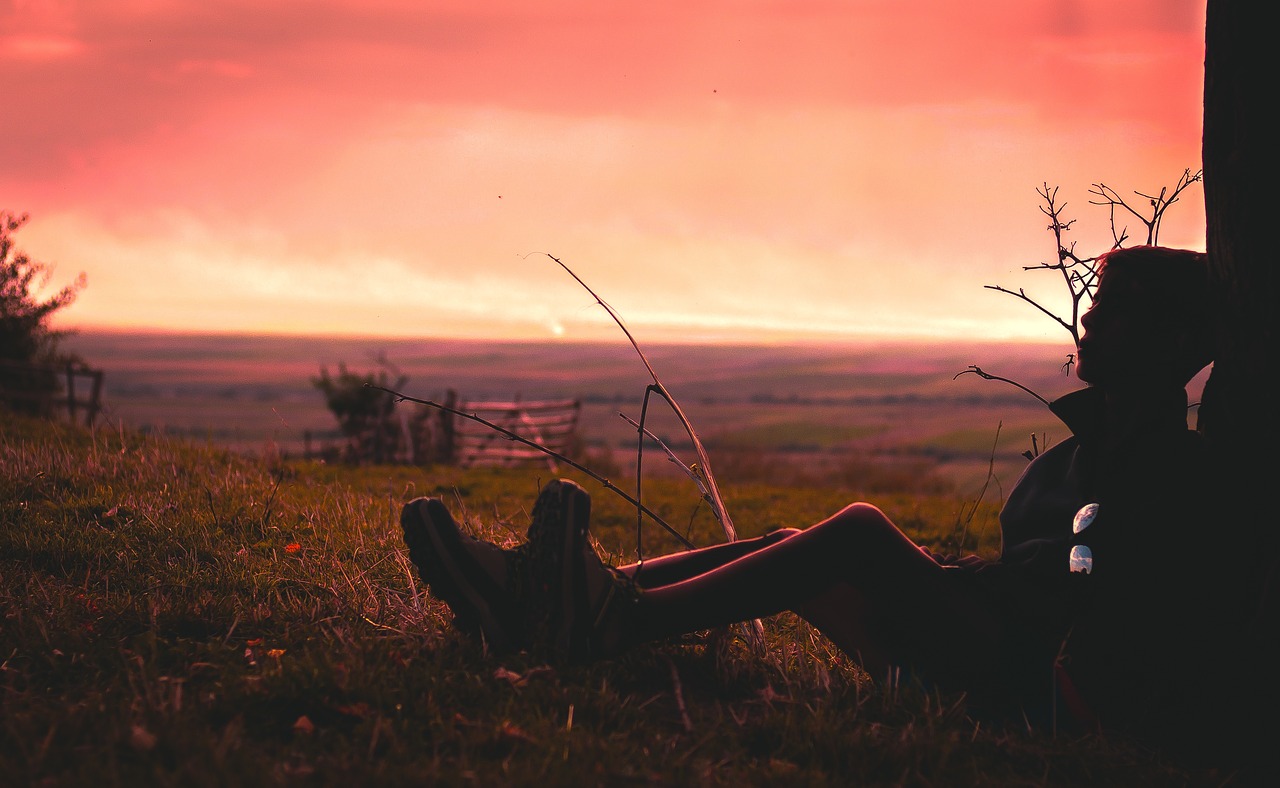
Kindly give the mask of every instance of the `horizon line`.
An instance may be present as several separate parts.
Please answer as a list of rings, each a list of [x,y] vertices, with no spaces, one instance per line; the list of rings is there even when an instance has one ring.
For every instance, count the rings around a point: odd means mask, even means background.
[[[405,342],[433,342],[588,345],[630,344],[619,330],[615,337],[597,336],[573,336],[465,335],[374,333],[343,331],[310,331],[275,329],[234,329],[171,327],[150,325],[128,326],[104,324],[82,324],[56,327],[55,331],[64,332],[68,338],[77,335],[94,334],[190,337],[194,338],[249,337],[284,339],[318,339]],[[681,329],[668,327],[658,330],[653,338],[636,337],[642,346],[718,345],[731,346],[942,345],[977,344],[1039,346],[1061,346],[1071,344],[1069,339],[1055,341],[1047,338],[958,336],[937,334],[909,334],[829,332],[761,332],[754,334],[738,332],[710,333],[703,331],[678,335]]]

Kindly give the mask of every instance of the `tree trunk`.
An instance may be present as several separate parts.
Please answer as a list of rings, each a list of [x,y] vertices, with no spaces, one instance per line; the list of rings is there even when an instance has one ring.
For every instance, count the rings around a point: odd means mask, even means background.
[[[1269,190],[1277,184],[1274,130],[1270,117],[1274,67],[1268,40],[1272,29],[1266,21],[1268,5],[1235,0],[1208,0],[1207,11],[1203,151],[1204,187],[1211,282],[1218,319],[1217,356],[1202,408],[1202,426],[1224,476],[1221,480],[1223,499],[1240,503],[1238,514],[1257,532],[1246,535],[1249,550],[1270,560],[1278,541],[1270,500],[1280,436],[1274,392],[1269,382],[1276,353],[1275,308],[1279,296],[1276,280],[1276,243]]]
[[[1219,321],[1217,358],[1205,414],[1205,432],[1222,456],[1261,471],[1256,454],[1277,450],[1277,410],[1268,384],[1276,351],[1274,307],[1277,302],[1276,245],[1270,190],[1277,185],[1275,128],[1270,118],[1275,67],[1269,40],[1268,5],[1232,0],[1209,0],[1207,10],[1203,147],[1204,190],[1207,222],[1207,243]]]
[[[1275,471],[1279,449],[1278,406],[1269,382],[1276,353],[1275,308],[1278,300],[1273,212],[1269,191],[1277,182],[1274,127],[1270,118],[1275,72],[1269,4],[1235,0],[1207,0],[1203,146],[1202,150],[1211,286],[1218,323],[1216,360],[1201,406],[1201,424],[1220,475],[1211,480],[1221,516],[1218,521],[1205,524],[1205,542],[1227,544],[1221,567],[1188,566],[1190,571],[1209,570],[1227,595],[1217,605],[1223,616],[1238,602],[1234,595],[1243,593],[1241,639],[1227,647],[1222,673],[1240,677],[1234,696],[1250,702],[1270,724],[1247,726],[1245,752],[1256,752],[1277,733],[1273,704],[1280,700],[1280,682],[1274,675],[1280,652],[1280,552],[1280,529],[1275,527]]]

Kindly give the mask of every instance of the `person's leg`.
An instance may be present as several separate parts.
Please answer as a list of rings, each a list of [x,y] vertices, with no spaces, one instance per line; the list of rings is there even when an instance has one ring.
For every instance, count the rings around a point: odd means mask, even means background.
[[[936,680],[961,685],[988,681],[998,664],[1003,634],[999,618],[975,592],[953,578],[899,530],[880,510],[867,504],[854,504],[819,524],[777,540],[688,579],[643,589],[630,616],[630,634],[619,633],[624,640],[649,641],[794,610],[849,654],[861,658],[870,673],[890,664],[915,666]]]
[[[653,588],[683,581],[724,565],[790,536],[800,533],[800,529],[788,528],[774,531],[759,537],[739,540],[681,552],[648,558],[641,562],[622,566],[617,568],[642,588]]]

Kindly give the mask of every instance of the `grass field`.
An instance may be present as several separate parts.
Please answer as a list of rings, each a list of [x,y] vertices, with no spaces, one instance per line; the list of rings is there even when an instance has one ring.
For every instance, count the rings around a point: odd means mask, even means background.
[[[1225,777],[1184,771],[1161,755],[1097,735],[1059,735],[977,717],[962,698],[927,691],[909,681],[874,682],[803,623],[787,615],[766,621],[765,651],[756,653],[731,630],[699,634],[589,666],[553,667],[535,654],[493,656],[450,629],[448,610],[423,592],[402,548],[397,520],[402,502],[419,495],[442,495],[475,533],[501,541],[519,538],[545,471],[463,471],[453,468],[350,468],[242,455],[114,427],[91,431],[7,417],[0,419],[0,784],[11,785],[1074,785],[1213,785]],[[960,493],[885,490],[874,499],[915,538],[928,545],[948,546],[964,532],[967,548],[989,554],[997,549],[994,500],[976,507]],[[856,485],[830,478],[784,486],[750,481],[725,484],[726,499],[744,536],[818,519],[866,491]],[[646,488],[647,503],[702,544],[717,540],[715,524],[685,483],[657,478]],[[618,556],[634,552],[634,517],[623,501],[579,477],[593,495],[593,529],[605,548]],[[672,550],[671,539],[650,528],[646,551]]]
[[[1037,400],[1005,384],[958,374],[975,363],[1053,398],[1078,385],[1060,370],[1062,346],[955,342],[946,344],[852,342],[842,345],[739,346],[669,345],[646,348],[647,355],[708,444],[730,449],[784,454],[795,464],[823,468],[851,456],[915,464],[970,491],[982,487],[993,464],[996,476],[1006,488],[1025,464],[1022,453],[1031,447],[1030,434],[1051,442],[1065,437],[1065,429]],[[626,472],[634,461],[635,432],[618,414],[637,419],[648,376],[627,343],[520,342],[99,332],[72,335],[68,346],[105,372],[105,422],[252,453],[275,451],[301,456],[309,432],[315,444],[339,440],[336,424],[310,378],[343,362],[357,372],[375,371],[382,357],[406,377],[405,394],[441,401],[449,388],[470,399],[569,397],[583,400],[580,435],[595,452]],[[654,406],[647,422],[653,431],[679,445],[684,432],[667,411]]]

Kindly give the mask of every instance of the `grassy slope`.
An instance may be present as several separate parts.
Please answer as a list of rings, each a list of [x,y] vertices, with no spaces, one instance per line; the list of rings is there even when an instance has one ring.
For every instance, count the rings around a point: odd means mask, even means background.
[[[1051,737],[974,721],[960,699],[930,695],[912,687],[878,688],[804,625],[787,616],[767,622],[769,653],[761,658],[731,635],[693,637],[588,667],[548,669],[533,655],[493,657],[450,631],[447,610],[421,591],[401,549],[397,519],[400,504],[415,495],[444,494],[475,530],[492,538],[516,538],[545,471],[516,472],[399,468],[351,469],[250,460],[204,448],[114,431],[87,431],[0,417],[0,776],[0,784],[234,784],[627,784],[1176,784],[1190,778],[1137,749],[1092,737]],[[725,490],[743,535],[817,519],[858,494],[859,490],[774,488],[754,484]],[[875,500],[927,544],[952,540],[962,501],[946,497],[880,495]],[[686,485],[655,480],[645,500],[705,543],[715,528]],[[609,551],[634,549],[634,519],[623,502],[582,478],[594,495],[596,533]],[[995,549],[987,506],[970,525],[985,552]],[[671,550],[670,540],[654,533],[646,550]]]

